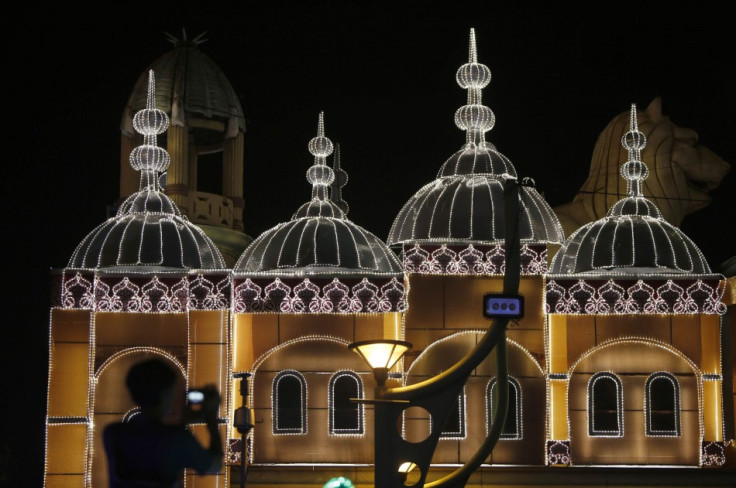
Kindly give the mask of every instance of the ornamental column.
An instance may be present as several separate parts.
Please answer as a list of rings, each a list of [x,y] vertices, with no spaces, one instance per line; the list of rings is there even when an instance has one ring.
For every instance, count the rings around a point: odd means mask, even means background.
[[[167,133],[167,149],[171,158],[171,162],[168,168],[166,178],[167,182],[164,191],[177,205],[183,214],[188,215],[188,191],[189,187],[188,170],[189,165],[188,132],[187,127],[181,126],[176,126],[172,124]]]
[[[243,200],[243,175],[244,133],[239,131],[235,137],[226,137],[224,141],[223,152],[223,178],[222,187],[224,196],[231,199],[234,207],[233,212],[233,228],[241,231],[244,229],[243,222],[244,198]]]

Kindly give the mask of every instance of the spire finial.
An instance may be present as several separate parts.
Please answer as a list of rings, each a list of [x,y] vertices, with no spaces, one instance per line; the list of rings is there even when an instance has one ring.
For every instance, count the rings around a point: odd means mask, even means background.
[[[346,216],[349,210],[349,205],[342,197],[342,188],[347,184],[348,176],[346,172],[341,168],[340,151],[340,145],[336,143],[333,161],[333,171],[335,176],[330,188],[330,198],[343,212]]]
[[[144,143],[134,148],[129,157],[130,164],[136,171],[141,171],[140,191],[158,191],[158,173],[165,171],[170,162],[170,156],[166,150],[157,146],[157,135],[166,132],[169,124],[168,114],[159,109],[155,108],[155,78],[153,69],[148,71],[148,86],[146,108],[138,111],[133,118],[133,126],[136,131],[144,136]]]
[[[485,132],[490,131],[495,123],[495,117],[491,109],[482,104],[482,89],[490,83],[491,77],[490,69],[485,65],[477,62],[477,55],[475,30],[471,27],[469,46],[469,62],[460,67],[456,75],[456,80],[460,87],[468,90],[467,104],[457,110],[455,114],[455,123],[461,129],[466,131],[466,143],[480,145],[485,143]]]
[[[470,31],[469,54],[469,63],[477,63],[477,52],[476,43],[475,32],[474,28],[471,28]]]
[[[307,173],[307,180],[313,185],[312,196],[313,199],[324,200],[330,199],[326,188],[334,181],[334,173],[332,169],[326,165],[326,157],[333,153],[333,145],[330,139],[325,137],[324,124],[324,113],[320,112],[318,119],[318,123],[317,136],[310,140],[308,146],[309,151],[314,157],[314,163],[309,169]]]
[[[632,103],[630,111],[630,129],[622,138],[621,142],[622,146],[628,150],[628,159],[621,169],[621,175],[627,182],[627,192],[630,197],[642,197],[642,183],[648,176],[648,169],[645,163],[641,162],[641,151],[646,145],[646,136],[639,130],[638,125],[636,104]]]

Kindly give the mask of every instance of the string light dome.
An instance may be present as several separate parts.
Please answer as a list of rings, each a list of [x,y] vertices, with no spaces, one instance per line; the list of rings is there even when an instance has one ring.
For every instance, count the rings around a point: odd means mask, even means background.
[[[336,172],[326,164],[326,158],[333,153],[333,143],[324,134],[324,115],[320,112],[317,136],[310,141],[308,147],[314,158],[314,164],[307,170],[307,179],[312,185],[312,198],[297,210],[290,221],[279,224],[263,233],[248,246],[235,265],[233,273],[249,275],[309,276],[342,274],[351,275],[380,274],[401,276],[402,269],[397,257],[378,237],[352,222],[346,217],[347,205],[337,196],[347,179],[338,165]]]
[[[644,273],[709,274],[711,270],[701,251],[682,231],[665,220],[656,205],[642,195],[642,183],[648,176],[648,167],[641,160],[641,150],[646,146],[646,137],[638,128],[636,105],[631,104],[630,129],[622,138],[622,144],[628,151],[628,160],[621,168],[621,175],[627,182],[627,196],[616,203],[603,218],[585,225],[576,231],[565,241],[552,261],[550,274],[565,274],[599,272],[636,275]]]
[[[442,165],[435,180],[418,190],[402,208],[393,223],[387,242],[390,246],[420,242],[457,243],[478,242],[497,243],[504,240],[503,184],[508,178],[518,178],[514,166],[508,158],[499,152],[493,144],[485,140],[485,133],[491,130],[495,123],[495,116],[490,108],[482,104],[481,90],[491,82],[491,72],[487,66],[477,62],[475,31],[471,28],[470,37],[469,62],[460,67],[455,78],[460,87],[468,90],[467,103],[455,112],[455,122],[458,128],[466,131],[466,143]],[[520,233],[522,243],[561,243],[564,239],[562,228],[550,206],[533,187],[527,187],[521,206]]]
[[[167,114],[156,108],[154,73],[152,69],[149,73],[146,108],[137,112],[132,122],[136,131],[144,136],[144,143],[133,150],[130,156],[130,164],[141,173],[139,191],[129,196],[119,208],[115,216],[104,222],[87,235],[77,247],[68,264],[69,268],[91,269],[132,267],[147,271],[160,268],[191,269],[225,269],[225,263],[218,249],[203,231],[183,217],[175,203],[159,189],[159,176],[169,165],[170,157],[166,150],[157,146],[157,135],[164,133],[170,123]]]

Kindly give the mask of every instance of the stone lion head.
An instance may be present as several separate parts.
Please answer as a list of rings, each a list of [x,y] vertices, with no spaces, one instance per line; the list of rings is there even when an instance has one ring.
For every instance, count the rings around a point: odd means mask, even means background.
[[[639,129],[647,136],[647,144],[642,153],[642,159],[648,166],[650,173],[643,186],[643,195],[655,202],[660,209],[664,218],[673,225],[679,226],[686,215],[704,207],[711,201],[709,191],[717,188],[731,166],[708,148],[698,143],[698,134],[692,129],[680,127],[663,115],[661,97],[656,97],[645,110],[638,110]],[[626,194],[626,181],[621,178],[619,171],[621,166],[628,158],[627,150],[621,146],[621,138],[629,129],[630,112],[626,111],[616,116],[599,135],[594,148],[589,175],[573,202],[556,208],[567,235],[586,223],[605,216],[609,208]]]

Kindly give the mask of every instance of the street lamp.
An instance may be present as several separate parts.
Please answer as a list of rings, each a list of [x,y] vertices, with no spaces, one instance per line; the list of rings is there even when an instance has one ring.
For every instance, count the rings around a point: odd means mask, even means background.
[[[234,379],[240,379],[240,386],[239,391],[242,398],[242,405],[234,411],[234,425],[241,436],[241,454],[240,487],[245,488],[246,484],[247,464],[247,451],[246,446],[247,440],[247,436],[254,426],[254,414],[253,409],[247,406],[248,398],[248,378],[253,375],[247,371],[233,374]]]
[[[506,327],[511,319],[523,316],[523,298],[518,295],[520,276],[520,246],[519,229],[520,195],[523,185],[509,177],[504,181],[505,245],[506,271],[503,281],[503,293],[499,295],[487,294],[484,298],[484,315],[492,320],[489,328],[473,350],[450,368],[435,376],[416,384],[390,388],[385,386],[389,370],[412,345],[403,341],[387,340],[363,341],[347,346],[366,360],[373,370],[377,383],[374,400],[357,400],[363,403],[374,403],[374,483],[377,488],[400,488],[408,485],[427,488],[460,488],[465,486],[470,476],[489,456],[500,436],[508,411],[509,394],[506,349]],[[467,379],[473,371],[495,349],[496,353],[498,404],[486,438],[477,451],[464,465],[443,478],[427,483],[426,478],[432,458],[441,434],[441,429],[449,415]],[[425,409],[435,421],[431,422],[431,431],[426,439],[417,443],[412,443],[403,438],[397,427],[405,409],[416,406]],[[410,482],[407,475],[412,471],[417,471]]]
[[[359,355],[369,364],[373,371],[377,384],[379,388],[384,388],[390,370],[413,345],[409,342],[397,340],[383,340],[380,339],[355,342],[347,346]]]

